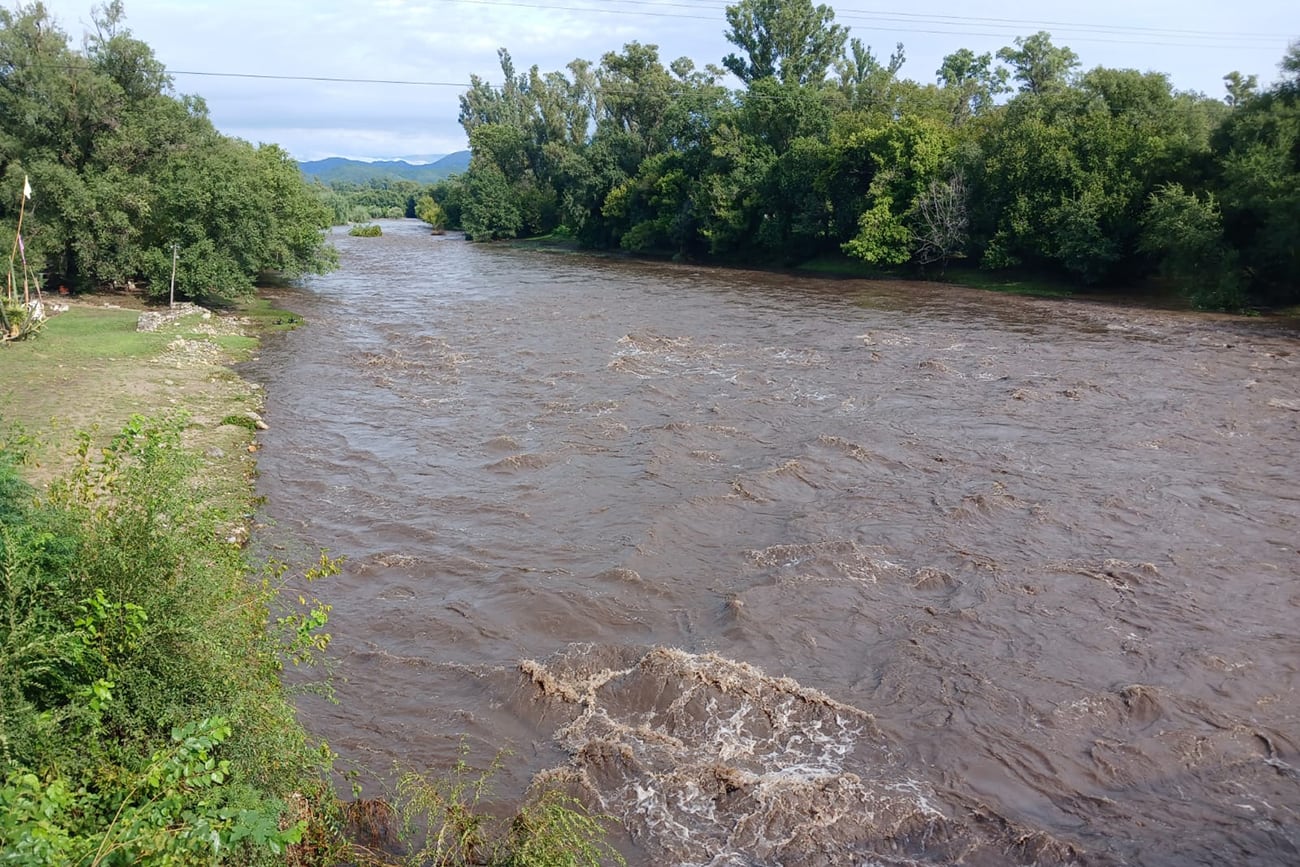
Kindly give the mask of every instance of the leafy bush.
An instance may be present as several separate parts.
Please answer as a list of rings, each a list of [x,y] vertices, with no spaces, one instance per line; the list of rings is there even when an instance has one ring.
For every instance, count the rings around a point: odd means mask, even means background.
[[[444,210],[431,195],[425,194],[416,199],[415,212],[417,218],[428,224],[435,233],[443,231],[447,221],[447,216]]]
[[[1141,249],[1159,258],[1161,272],[1199,309],[1241,310],[1247,299],[1240,280],[1236,253],[1224,241],[1220,209],[1212,193],[1203,198],[1184,190],[1181,184],[1171,183],[1161,187],[1149,197],[1147,208],[1142,220]]]
[[[232,855],[243,861],[274,857],[300,838],[304,823],[283,818],[285,801],[306,792],[320,799],[329,754],[311,750],[276,679],[285,658],[300,664],[326,645],[328,609],[313,599],[294,610],[275,612],[285,572],[275,567],[252,583],[241,549],[223,540],[240,504],[207,495],[193,455],[181,447],[184,416],[160,421],[137,417],[101,451],[92,450],[89,434],[79,440],[75,468],[40,497],[19,481],[10,460],[0,460],[0,849],[23,863],[140,864],[206,864]],[[330,573],[337,564],[324,558],[306,578]]]
[[[378,237],[382,235],[382,231],[381,227],[375,224],[353,226],[349,231],[349,236],[362,237]]]

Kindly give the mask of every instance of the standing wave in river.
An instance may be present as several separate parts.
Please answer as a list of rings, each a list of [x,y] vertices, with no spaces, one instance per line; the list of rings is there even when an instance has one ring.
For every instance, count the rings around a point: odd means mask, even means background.
[[[628,668],[587,673],[591,651],[547,665],[528,660],[520,666],[546,697],[578,707],[581,712],[556,735],[573,756],[572,763],[545,776],[575,789],[605,810],[620,813],[659,863],[690,865],[782,865],[962,863],[967,864],[1081,864],[1080,851],[1044,834],[1018,828],[980,806],[947,801],[929,783],[910,776],[869,714],[784,678],[770,678],[752,666],[719,657],[657,647]]]

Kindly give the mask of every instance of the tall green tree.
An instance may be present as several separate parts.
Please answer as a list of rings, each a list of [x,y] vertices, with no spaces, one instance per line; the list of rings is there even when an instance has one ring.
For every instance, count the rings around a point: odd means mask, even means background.
[[[817,84],[824,81],[827,71],[842,55],[848,30],[834,23],[834,12],[828,5],[813,5],[812,0],[741,0],[737,4],[726,7],[725,13],[729,28],[724,37],[743,53],[727,54],[722,65],[747,84],[772,76],[785,84]]]
[[[624,172],[630,176],[635,173],[642,160],[666,148],[669,131],[665,126],[676,91],[673,77],[660,61],[657,46],[632,42],[625,45],[622,52],[606,52],[596,73],[601,95],[601,109],[597,122],[596,135],[617,143]]]
[[[849,40],[847,52],[835,62],[840,88],[851,110],[880,114],[893,114],[899,95],[899,83],[898,74],[905,62],[905,51],[902,43],[897,43],[887,62],[883,64],[866,44],[856,38]]]
[[[148,45],[134,38],[125,24],[122,2],[116,0],[96,9],[83,52],[74,51],[40,2],[0,11],[0,178],[16,192],[27,176],[35,193],[23,227],[29,262],[51,282],[77,288],[137,283],[156,295],[166,294],[173,243],[192,258],[193,267],[180,281],[183,294],[202,299],[227,299],[249,291],[258,274],[272,270],[292,275],[329,268],[333,261],[320,230],[329,223],[328,214],[287,155],[275,148],[257,150],[216,133],[202,99],[175,95],[169,76]],[[15,201],[0,195],[0,225],[13,226]]]
[[[1011,75],[1020,85],[1021,92],[1039,94],[1062,89],[1070,84],[1071,77],[1080,64],[1078,57],[1070,48],[1054,46],[1049,32],[1040,31],[1028,37],[1017,37],[1014,41],[1014,47],[1004,47],[997,52],[997,57],[1011,66]]]
[[[992,108],[996,97],[1008,91],[1008,72],[1005,68],[994,66],[992,53],[977,54],[965,48],[944,57],[942,64],[936,74],[941,85],[951,100],[952,123],[957,125]]]
[[[1162,186],[1151,194],[1142,222],[1141,249],[1157,258],[1161,273],[1198,307],[1217,309],[1240,309],[1246,304],[1235,252],[1225,243],[1220,209],[1212,193],[1203,197],[1187,191],[1180,184],[1172,183]]]
[[[1060,270],[1084,284],[1139,277],[1146,261],[1138,253],[1141,218],[1151,193],[1163,182],[1195,176],[1197,166],[1208,157],[1208,103],[1223,108],[1214,101],[1174,92],[1167,78],[1161,74],[1099,68],[1086,73],[1077,84],[1039,93],[1024,90],[1001,111],[978,123],[978,157],[972,162],[972,233],[986,267],[1026,266]]]
[[[1245,76],[1240,71],[1232,71],[1223,77],[1227,94],[1224,99],[1228,105],[1234,107],[1242,105],[1258,92],[1258,75]]]
[[[910,261],[921,245],[916,229],[926,197],[949,163],[953,137],[949,128],[923,118],[908,116],[896,122],[865,129],[850,136],[844,146],[865,155],[873,169],[863,208],[858,217],[857,233],[842,246],[847,254],[874,264],[899,265]]]
[[[1215,134],[1214,148],[1217,176],[1214,183],[1222,212],[1225,237],[1249,268],[1251,289],[1256,298],[1266,302],[1290,302],[1300,299],[1300,104],[1300,41],[1292,45],[1280,65],[1284,76],[1276,85],[1235,107]]]
[[[790,262],[835,249],[880,265],[936,266],[966,254],[990,268],[1025,267],[1059,272],[1083,284],[1139,280],[1158,270],[1185,285],[1198,304],[1241,306],[1235,299],[1294,296],[1295,226],[1300,225],[1296,160],[1300,48],[1287,53],[1281,83],[1261,93],[1249,76],[1228,75],[1229,103],[1175,90],[1165,75],[1099,67],[1080,75],[1078,56],[1040,31],[994,54],[959,50],[946,56],[932,84],[901,78],[902,45],[885,61],[844,31],[828,8],[805,0],[742,0],[727,9],[728,38],[737,49],[723,63],[745,86],[732,94],[718,84],[721,69],[698,70],[684,58],[664,67],[654,46],[631,43],[593,63],[576,59],[565,72],[517,74],[507,52],[500,53],[506,84],[499,91],[475,79],[461,110],[476,158],[459,189],[465,227],[473,237],[497,237],[567,226],[584,244],[663,254]],[[998,101],[1015,83],[1019,91],[1004,105]]]

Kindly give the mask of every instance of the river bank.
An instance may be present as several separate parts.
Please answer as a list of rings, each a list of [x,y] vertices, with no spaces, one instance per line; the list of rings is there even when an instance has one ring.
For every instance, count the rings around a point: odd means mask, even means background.
[[[842,254],[821,254],[808,259],[789,262],[722,258],[682,261],[668,254],[635,253],[624,250],[604,250],[584,247],[572,236],[554,234],[490,242],[515,249],[633,262],[672,263],[698,268],[765,272],[809,280],[829,280],[910,283],[957,290],[974,289],[997,294],[1169,311],[1195,311],[1194,305],[1176,287],[1155,277],[1128,284],[1087,286],[1068,280],[1062,275],[1023,269],[991,271],[963,262],[928,271],[905,267],[882,267]],[[1206,311],[1210,315],[1261,315],[1300,320],[1300,304],[1232,312]]]
[[[325,647],[327,608],[283,592],[335,568],[326,560],[306,575],[249,563],[243,549],[253,505],[254,431],[261,427],[261,389],[227,367],[250,356],[267,328],[286,328],[299,318],[258,301],[226,315],[191,307],[174,316],[148,314],[131,297],[79,297],[35,338],[0,350],[0,575],[0,808],[0,849],[26,863],[286,863],[326,863],[339,846],[337,807],[326,780],[332,754],[302,730],[279,676],[285,660],[304,661]]]
[[[258,299],[233,312],[215,314],[198,307],[155,330],[143,331],[136,328],[142,313],[149,309],[138,298],[124,295],[92,295],[73,298],[68,311],[50,319],[38,338],[8,345],[0,358],[5,373],[0,383],[0,418],[5,426],[20,425],[29,455],[25,477],[39,486],[70,465],[67,452],[78,431],[94,428],[107,438],[135,414],[154,416],[183,409],[193,417],[185,435],[188,446],[203,455],[211,471],[246,480],[253,467],[248,449],[252,442],[248,425],[222,423],[223,419],[258,412],[262,405],[261,385],[243,380],[228,366],[249,357],[258,344],[258,335],[270,329],[284,329],[292,316]]]

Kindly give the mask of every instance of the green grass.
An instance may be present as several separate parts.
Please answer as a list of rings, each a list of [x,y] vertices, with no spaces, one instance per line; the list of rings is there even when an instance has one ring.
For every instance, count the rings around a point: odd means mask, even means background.
[[[257,339],[243,335],[234,334],[230,335],[194,335],[192,336],[211,340],[238,360],[243,360],[250,356],[259,344]]]
[[[901,279],[900,272],[888,270],[864,261],[846,256],[830,254],[824,254],[802,262],[794,267],[795,271],[827,276],[848,277],[880,280]]]
[[[257,429],[255,420],[247,415],[232,415],[225,416],[221,421],[221,425],[229,425],[244,428],[251,432]]]
[[[261,297],[255,297],[241,303],[236,311],[251,322],[258,333],[276,332],[292,330],[303,323],[302,317],[294,312],[272,306],[271,302]]]
[[[1076,288],[1070,284],[1052,277],[1016,272],[994,272],[971,268],[951,268],[940,278],[940,282],[1014,295],[1055,298],[1071,297],[1076,294]]]
[[[161,352],[170,338],[163,332],[148,333],[135,331],[139,311],[124,309],[78,308],[51,318],[36,338],[9,345],[0,351],[12,357],[56,358],[61,361],[73,361],[150,356]]]

